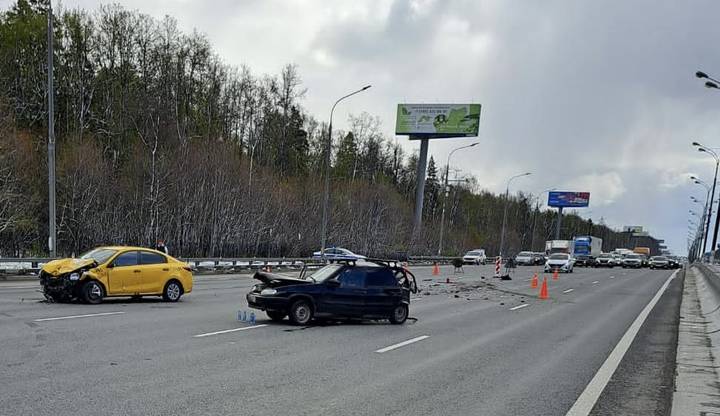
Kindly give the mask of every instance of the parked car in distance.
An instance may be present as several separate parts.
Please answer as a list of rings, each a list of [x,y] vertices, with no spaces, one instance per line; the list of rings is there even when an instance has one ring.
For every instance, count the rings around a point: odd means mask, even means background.
[[[595,260],[595,259],[592,255],[582,254],[581,255],[577,255],[575,258],[575,265],[579,266],[580,267],[590,267],[594,266]]]
[[[534,260],[534,264],[537,265],[544,265],[547,259],[547,256],[542,252],[536,252],[534,253],[533,254]]]
[[[668,264],[669,268],[674,269],[681,268],[682,266],[682,262],[678,257],[674,256],[668,256]]]
[[[561,272],[572,273],[573,271],[574,260],[569,254],[565,253],[554,253],[549,256],[545,264],[544,271],[549,272],[556,270]]]
[[[476,249],[467,252],[463,257],[463,263],[466,264],[484,265],[487,261],[487,257],[484,249]]]
[[[644,254],[640,254],[641,258],[641,267],[645,268],[649,267],[649,257]]]
[[[622,266],[624,256],[620,254],[613,254],[613,262],[614,266]]]
[[[99,304],[105,297],[128,296],[136,297],[149,296],[161,296],[166,301],[177,302],[183,294],[191,292],[193,287],[192,268],[187,264],[159,251],[140,247],[116,246],[100,247],[83,254],[78,258],[69,258],[50,261],[43,266],[39,274],[40,283],[45,297],[56,302],[70,301],[76,298],[91,304]]]
[[[650,268],[653,269],[668,269],[669,267],[669,262],[667,258],[663,256],[654,256],[650,258]]]
[[[518,265],[534,265],[536,257],[534,253],[532,252],[527,251],[523,251],[518,253],[515,257],[515,263]]]
[[[615,266],[615,261],[613,255],[608,253],[602,253],[596,258],[594,263],[594,267],[609,267],[611,268]]]
[[[625,268],[642,268],[642,256],[639,254],[628,254],[623,258],[622,267]]]
[[[299,278],[258,271],[253,277],[261,282],[253,287],[246,297],[249,307],[265,311],[271,320],[282,321],[287,315],[294,325],[307,325],[315,318],[346,318],[389,319],[392,324],[403,324],[408,317],[411,293],[417,293],[417,286],[414,275],[402,267],[390,261],[370,260],[361,262],[341,261],[335,264],[329,264],[309,275],[303,272]]]
[[[324,257],[321,251],[317,251],[313,253],[313,258],[318,259],[326,259],[330,261],[345,260],[362,260],[366,259],[366,256],[354,253],[347,249],[338,247],[331,248],[326,248]]]

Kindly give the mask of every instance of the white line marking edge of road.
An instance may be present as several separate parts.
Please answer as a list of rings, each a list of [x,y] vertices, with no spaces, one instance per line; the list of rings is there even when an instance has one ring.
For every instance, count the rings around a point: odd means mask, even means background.
[[[110,312],[91,314],[76,315],[57,317],[47,318],[35,319],[34,322],[39,322],[50,321],[70,319],[90,317],[103,316],[123,314],[126,312],[118,311],[115,312]]]
[[[240,331],[257,328],[260,328],[268,326],[267,324],[258,324],[260,325],[249,326],[217,331],[213,332],[194,335],[193,338],[200,338],[214,335],[218,335],[228,333]]]
[[[414,338],[395,344],[379,349],[374,352],[378,353],[384,353],[417,342],[429,338],[429,335],[424,335]]]
[[[573,288],[569,288],[571,289],[568,289],[562,292],[565,293],[569,293],[575,290]]]
[[[672,280],[676,277],[677,271],[670,276],[660,288],[655,295],[635,319],[592,379],[565,416],[585,416],[589,415],[598,399],[607,385],[635,338],[637,334],[652,310],[664,293]]]
[[[511,311],[513,311],[524,308],[530,305],[528,304],[522,304],[517,306],[516,306],[509,309]]]

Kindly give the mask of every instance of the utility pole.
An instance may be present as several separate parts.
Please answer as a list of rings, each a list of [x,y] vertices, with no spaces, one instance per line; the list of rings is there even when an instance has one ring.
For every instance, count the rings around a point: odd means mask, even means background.
[[[53,49],[54,38],[53,29],[53,15],[51,1],[49,1],[48,16],[48,55],[47,59],[48,71],[48,86],[47,90],[48,100],[48,182],[49,224],[49,230],[48,245],[50,257],[56,257],[57,253],[56,228],[56,191],[55,187],[56,183],[55,172],[55,144],[54,121],[54,109],[53,58],[54,54]]]

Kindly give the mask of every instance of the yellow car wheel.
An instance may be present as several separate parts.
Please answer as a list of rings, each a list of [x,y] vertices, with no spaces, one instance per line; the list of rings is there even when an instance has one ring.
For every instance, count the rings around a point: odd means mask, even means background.
[[[82,297],[85,302],[89,304],[97,304],[101,303],[104,296],[104,290],[101,284],[94,280],[90,280],[83,285],[82,290]]]

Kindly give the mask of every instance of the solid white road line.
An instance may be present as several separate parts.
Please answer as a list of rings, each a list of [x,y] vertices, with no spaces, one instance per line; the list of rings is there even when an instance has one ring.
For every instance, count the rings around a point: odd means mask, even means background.
[[[405,341],[386,347],[380,349],[375,351],[377,353],[383,353],[394,350],[401,347],[420,341],[429,338],[429,336],[428,335],[424,335]]]
[[[530,305],[528,304],[522,304],[520,305],[519,305],[509,309],[511,311],[512,311],[524,308]]]
[[[597,284],[600,282],[598,281],[593,281],[592,284]]]
[[[192,337],[197,338],[198,338],[228,333],[247,330],[251,329],[265,327],[269,325],[265,324],[260,324],[258,325],[250,326],[231,329],[218,331],[207,333],[195,335]]]
[[[12,286],[0,285],[0,290],[7,289],[33,289],[40,288],[40,285],[24,286]]]
[[[58,317],[49,318],[35,319],[34,322],[52,321],[70,319],[90,317],[103,316],[123,314],[126,312],[119,311],[117,312],[111,312],[91,314],[78,315]]]
[[[577,400],[565,416],[585,416],[589,415],[602,392],[610,380],[643,324],[652,310],[659,300],[677,273],[677,270],[665,282],[646,306],[640,313],[623,336],[590,382],[586,387]]]
[[[611,276],[608,278],[613,279],[615,278],[615,276]]]
[[[562,292],[564,293],[569,293],[575,290],[571,288],[569,289],[566,290]]]

